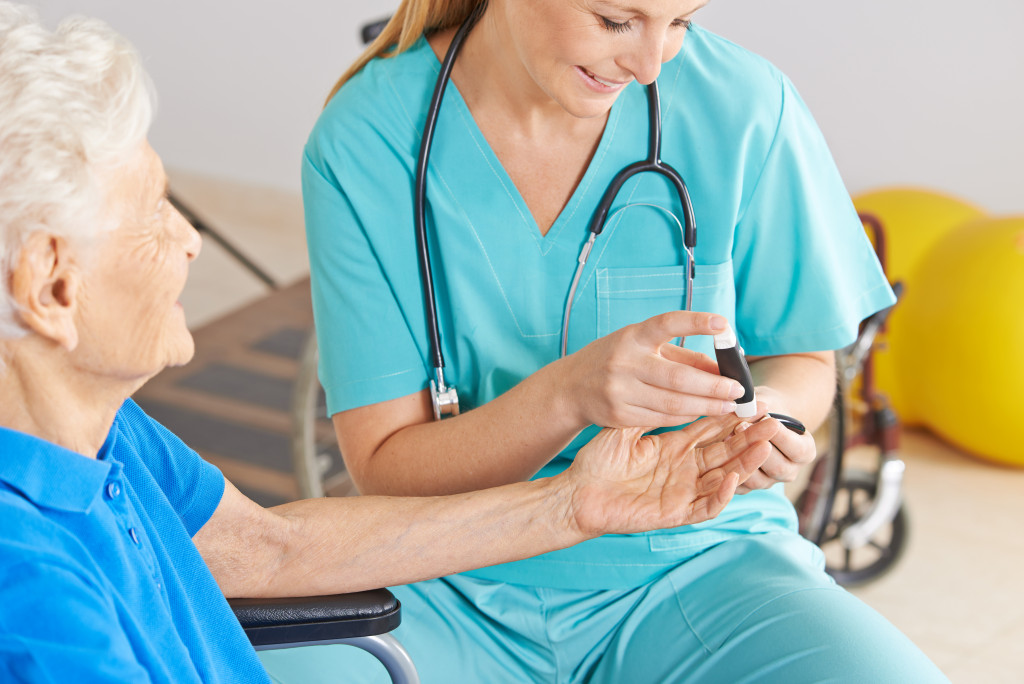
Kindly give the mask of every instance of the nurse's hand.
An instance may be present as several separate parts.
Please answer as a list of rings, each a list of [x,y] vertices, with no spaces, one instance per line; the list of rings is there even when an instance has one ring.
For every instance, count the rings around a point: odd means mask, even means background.
[[[735,411],[735,400],[743,395],[742,385],[733,380],[719,375],[717,363],[707,355],[673,344],[672,339],[694,335],[712,335],[725,330],[727,323],[723,317],[702,312],[674,311],[628,326],[595,341],[560,361],[568,373],[567,381],[559,385],[564,391],[564,403],[582,425],[594,424],[605,427],[665,427],[683,424],[702,416],[717,416]]]
[[[772,449],[766,461],[744,481],[737,487],[737,493],[743,494],[755,490],[769,488],[780,482],[791,482],[795,480],[803,468],[815,460],[817,453],[816,443],[809,430],[801,435],[787,429],[781,429],[771,440]],[[763,398],[772,403],[777,393],[768,388],[760,386],[755,389],[759,400]],[[750,424],[742,423],[736,427],[740,432],[748,428]],[[776,404],[771,404],[774,410],[779,410]]]
[[[643,435],[644,428],[604,429],[578,453],[572,465],[562,474],[572,482],[570,520],[586,535],[634,533],[701,522],[717,516],[731,499],[739,483],[749,478],[765,461],[771,451],[769,440],[785,429],[772,418],[749,425],[746,430],[736,431],[740,418],[730,415],[701,419],[681,430],[658,435]]]

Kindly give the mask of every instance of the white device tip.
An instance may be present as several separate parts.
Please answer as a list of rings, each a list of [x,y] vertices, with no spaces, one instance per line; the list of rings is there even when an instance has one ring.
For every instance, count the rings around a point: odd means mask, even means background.
[[[725,331],[718,333],[713,336],[714,342],[714,347],[717,349],[728,349],[738,346],[738,341],[731,327],[727,327]]]
[[[747,402],[738,403],[735,412],[738,417],[745,418],[750,418],[755,416],[757,412],[757,406],[756,397]]]

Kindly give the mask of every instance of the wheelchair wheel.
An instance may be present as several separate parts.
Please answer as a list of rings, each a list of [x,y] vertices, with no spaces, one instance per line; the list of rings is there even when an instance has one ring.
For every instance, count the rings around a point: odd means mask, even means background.
[[[846,440],[846,426],[847,420],[843,389],[841,385],[837,390],[832,409],[821,428],[814,435],[817,448],[817,458],[805,484],[797,487],[798,494],[794,503],[798,516],[799,528],[801,535],[818,545],[824,533],[826,524],[830,517],[842,467]]]
[[[324,496],[345,496],[355,493],[355,488],[346,470],[336,440],[331,422],[327,415],[325,397],[317,376],[318,354],[316,336],[311,332],[300,359],[299,373],[294,386],[292,401],[292,437],[291,442],[293,466],[298,486],[300,498],[316,498]]]
[[[842,586],[856,586],[877,578],[892,568],[904,551],[907,537],[907,522],[904,508],[901,504],[891,522],[881,527],[865,545],[851,549],[845,548],[841,540],[844,531],[864,516],[876,495],[877,480],[872,474],[857,470],[851,470],[844,473],[835,493],[834,502],[829,520],[825,527],[819,544],[826,556],[826,571]]]

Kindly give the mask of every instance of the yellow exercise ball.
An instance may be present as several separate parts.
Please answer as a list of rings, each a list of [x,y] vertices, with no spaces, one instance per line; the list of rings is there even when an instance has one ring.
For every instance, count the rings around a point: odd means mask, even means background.
[[[907,300],[902,312],[903,324],[917,336],[916,348],[901,350],[899,357],[916,380],[909,392],[916,411],[931,430],[966,451],[1000,463],[1024,467],[1024,443],[1019,430],[1021,390],[1024,386],[1024,216],[974,220],[955,229],[924,255],[915,274],[914,285],[920,295]]]
[[[863,193],[853,198],[856,211],[876,217],[883,227],[884,243],[883,258],[887,276],[890,282],[902,281],[905,289],[903,298],[890,315],[885,332],[878,336],[879,347],[874,357],[877,389],[886,394],[904,424],[920,424],[921,418],[913,403],[909,401],[907,389],[916,382],[916,378],[906,372],[898,359],[902,348],[913,350],[921,342],[912,334],[908,334],[903,323],[902,309],[917,296],[915,273],[922,257],[940,239],[965,222],[983,217],[985,211],[957,197],[924,188],[906,187],[890,187]],[[867,230],[874,243],[873,231]]]

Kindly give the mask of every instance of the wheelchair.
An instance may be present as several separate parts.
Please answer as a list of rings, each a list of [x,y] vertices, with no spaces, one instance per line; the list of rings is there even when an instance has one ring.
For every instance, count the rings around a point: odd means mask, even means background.
[[[390,632],[399,625],[401,606],[387,588],[339,595],[269,599],[230,599],[229,603],[255,650],[266,650],[335,644],[354,646],[370,653],[382,663],[395,684],[420,684],[418,674],[408,653]]]
[[[836,353],[837,387],[835,402],[825,423],[815,436],[818,447],[818,457],[807,481],[792,488],[801,534],[822,548],[826,558],[826,571],[843,586],[858,586],[881,576],[896,564],[906,547],[908,524],[902,493],[905,464],[898,456],[900,428],[899,419],[885,395],[875,388],[873,354],[880,344],[877,337],[894,307],[889,307],[864,320],[854,343]],[[861,213],[860,218],[871,238],[884,270],[885,264],[885,239],[883,226],[876,216]],[[903,290],[902,282],[891,284],[898,300]]]

